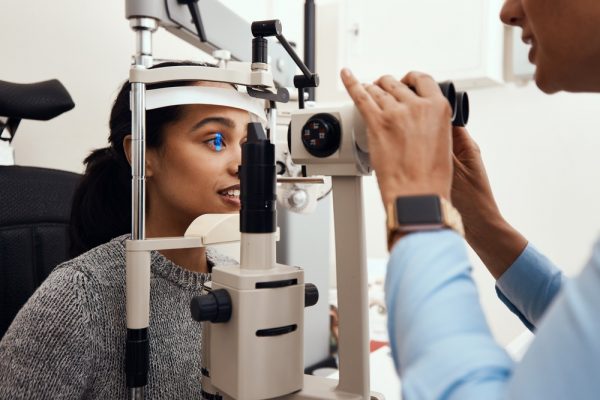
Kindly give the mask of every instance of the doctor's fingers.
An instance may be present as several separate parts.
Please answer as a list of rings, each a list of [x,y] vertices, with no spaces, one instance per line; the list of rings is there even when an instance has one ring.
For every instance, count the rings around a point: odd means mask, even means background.
[[[396,79],[390,75],[384,75],[374,83],[390,94],[397,100],[400,102],[407,102],[418,98],[417,94],[411,90],[408,86],[401,82]]]
[[[341,77],[347,91],[358,109],[368,125],[372,125],[377,121],[382,111],[370,94],[366,90],[365,88],[348,69],[342,69],[341,73]]]
[[[381,110],[387,113],[392,110],[400,104],[396,98],[378,86],[373,84],[364,84],[365,88],[367,92],[374,100]]]
[[[431,76],[424,73],[414,71],[409,73],[400,81],[410,87],[414,88],[417,94],[422,97],[444,97],[439,86]]]

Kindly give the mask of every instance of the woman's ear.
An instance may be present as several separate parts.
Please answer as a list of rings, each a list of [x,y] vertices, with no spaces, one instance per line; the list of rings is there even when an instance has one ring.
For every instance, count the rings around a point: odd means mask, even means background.
[[[146,177],[151,177],[153,174],[153,166],[156,165],[156,161],[157,153],[151,149],[146,149]],[[127,159],[130,166],[132,162],[132,135],[126,135],[123,140],[123,147],[125,154],[126,159]]]
[[[128,135],[124,137],[123,142],[123,147],[125,154],[125,156],[130,166],[131,166],[131,152],[132,136]]]

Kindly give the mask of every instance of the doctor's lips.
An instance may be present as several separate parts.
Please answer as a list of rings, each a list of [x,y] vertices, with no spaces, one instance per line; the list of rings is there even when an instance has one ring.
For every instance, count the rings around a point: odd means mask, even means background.
[[[522,38],[523,43],[530,46],[528,57],[530,63],[535,64],[536,45],[533,36],[525,35],[523,35]]]

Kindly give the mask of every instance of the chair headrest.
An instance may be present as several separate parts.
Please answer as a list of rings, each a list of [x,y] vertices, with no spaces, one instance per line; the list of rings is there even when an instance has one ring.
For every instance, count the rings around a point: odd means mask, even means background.
[[[60,222],[69,222],[71,205],[74,192],[82,176],[72,172],[43,168],[19,166],[0,166],[0,186],[2,193],[0,204],[0,228],[13,225]]]
[[[0,81],[0,116],[20,119],[43,120],[49,120],[63,113],[72,109],[75,105],[70,95],[63,85],[58,80],[54,79],[41,82],[28,84],[23,84]]]

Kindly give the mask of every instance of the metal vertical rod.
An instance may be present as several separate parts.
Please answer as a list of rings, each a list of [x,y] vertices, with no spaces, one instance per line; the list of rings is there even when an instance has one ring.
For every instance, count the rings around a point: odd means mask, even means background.
[[[130,23],[131,28],[135,31],[135,38],[136,52],[134,56],[134,66],[149,68],[152,66],[152,35],[157,28],[157,21],[151,18],[133,18]]]
[[[132,195],[132,226],[131,231],[133,240],[145,240],[145,138],[146,130],[145,83],[133,82],[131,86],[130,100],[132,116]],[[134,57],[134,68],[149,68],[152,64],[152,35],[158,25],[155,20],[148,18],[135,18],[130,23],[135,32],[136,51]]]
[[[145,110],[145,83],[132,83],[131,88],[132,132],[133,133],[132,148],[133,152],[132,155],[132,240],[141,240],[145,239]]]
[[[316,10],[314,0],[306,0],[304,8],[304,62],[310,71],[315,72],[316,62],[315,63],[316,55],[316,51],[315,47],[316,41]],[[316,88],[310,87],[308,90],[308,101],[315,101],[315,92]]]
[[[332,176],[334,211],[336,260],[336,271],[338,294],[339,328],[339,380],[338,391],[360,395],[362,399],[370,399],[369,362],[369,335],[367,275],[362,192],[362,176]]]
[[[148,333],[149,321],[150,279],[150,257],[149,252],[131,253],[127,249],[126,284],[127,334],[125,359],[126,363],[126,376],[129,398],[133,400],[143,399],[148,379],[150,352],[150,345]],[[132,180],[131,191],[132,197],[131,240],[145,240],[145,155],[146,123],[145,84],[140,82],[131,82],[130,102],[132,129],[132,151],[131,158]],[[156,20],[149,18],[132,18],[129,23],[135,34],[136,51],[134,55],[132,69],[144,69],[152,66],[152,34],[157,28]]]

